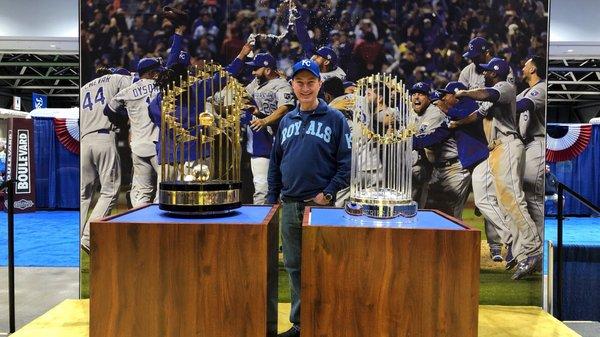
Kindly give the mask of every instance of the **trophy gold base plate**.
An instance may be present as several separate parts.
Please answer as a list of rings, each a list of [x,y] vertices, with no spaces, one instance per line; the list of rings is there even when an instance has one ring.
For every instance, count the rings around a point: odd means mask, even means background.
[[[215,215],[229,212],[237,208],[241,207],[240,196],[241,183],[237,181],[231,182],[183,182],[175,181],[173,182],[161,182],[159,188],[159,208],[170,213],[181,215]]]
[[[348,214],[356,216],[364,215],[368,217],[379,219],[392,219],[401,216],[407,218],[414,217],[417,213],[418,206],[416,202],[412,201],[404,203],[388,203],[390,202],[382,203],[363,203],[351,200],[345,204],[345,210]]]

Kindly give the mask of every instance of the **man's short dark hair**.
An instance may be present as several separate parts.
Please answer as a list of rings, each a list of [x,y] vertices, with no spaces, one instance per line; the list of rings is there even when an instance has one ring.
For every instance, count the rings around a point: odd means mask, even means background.
[[[540,56],[536,55],[532,57],[531,56],[531,61],[534,65],[536,69],[536,75],[542,79],[545,79],[547,75],[546,72],[547,72],[546,59]]]
[[[342,96],[345,94],[343,83],[343,82],[340,78],[336,77],[333,77],[328,79],[323,83],[322,87],[323,93],[328,93],[334,97],[335,98]]]

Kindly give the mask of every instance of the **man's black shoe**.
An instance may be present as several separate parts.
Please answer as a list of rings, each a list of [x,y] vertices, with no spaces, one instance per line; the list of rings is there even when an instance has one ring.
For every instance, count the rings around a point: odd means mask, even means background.
[[[513,246],[509,245],[507,247],[507,253],[505,259],[507,261],[506,265],[505,270],[511,270],[516,266],[518,262],[517,261],[514,257],[512,253],[512,247]]]
[[[300,330],[297,328],[293,326],[287,331],[277,335],[277,337],[300,337]]]
[[[501,248],[499,247],[491,247],[490,250],[490,255],[491,259],[495,262],[502,262],[503,260],[502,256],[501,255]]]
[[[528,259],[518,263],[516,272],[512,277],[513,280],[518,280],[530,275],[537,270],[540,264],[541,264],[542,258],[541,254],[531,256],[526,258]]]

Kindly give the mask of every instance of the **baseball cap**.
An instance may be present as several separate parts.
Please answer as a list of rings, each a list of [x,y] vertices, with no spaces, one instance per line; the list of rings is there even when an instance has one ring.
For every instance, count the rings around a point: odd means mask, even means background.
[[[448,94],[454,94],[459,90],[467,90],[467,87],[462,82],[456,81],[452,81],[448,83],[444,89],[438,89],[438,90],[441,94],[440,99],[443,95]]]
[[[155,70],[163,71],[164,69],[162,66],[160,58],[142,58],[138,63],[137,67],[137,71],[140,75],[148,71]]]
[[[462,57],[469,58],[473,58],[481,55],[489,49],[489,46],[487,41],[482,37],[475,37],[469,42],[468,47],[468,51],[462,55],[464,56]]]
[[[276,61],[274,57],[270,54],[268,53],[258,53],[251,62],[246,62],[246,64],[255,68],[267,67],[270,68],[275,69],[276,67]]]
[[[500,58],[494,57],[486,64],[479,64],[480,67],[484,70],[491,71],[495,72],[502,77],[506,77],[509,73],[510,71],[510,67],[508,63],[504,60]]]
[[[356,86],[356,84],[354,82],[350,81],[344,81],[343,83],[344,89],[345,89],[352,86]]]
[[[303,70],[306,70],[310,72],[316,77],[320,79],[320,72],[318,64],[314,61],[310,59],[304,59],[294,64],[294,65],[292,69],[292,78],[299,72]]]
[[[324,58],[329,61],[333,66],[337,66],[338,59],[337,55],[333,49],[329,47],[325,46],[323,46],[316,51],[316,54]]]
[[[130,76],[131,74],[128,70],[120,67],[112,67],[108,70],[113,74],[117,74]]]
[[[415,84],[414,84],[409,91],[410,96],[411,95],[415,93],[421,93],[428,96],[430,92],[430,88],[429,85],[423,82],[419,82]]]
[[[433,90],[429,95],[429,100],[430,98],[431,102],[434,102],[441,99],[443,97],[444,93],[443,93],[439,90]]]

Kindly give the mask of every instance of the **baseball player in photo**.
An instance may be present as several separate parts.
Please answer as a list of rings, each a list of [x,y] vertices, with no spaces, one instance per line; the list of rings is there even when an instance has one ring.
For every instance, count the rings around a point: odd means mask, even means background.
[[[508,218],[500,208],[497,199],[489,170],[486,169],[482,171],[473,172],[474,176],[472,180],[480,182],[486,182],[486,184],[477,184],[473,189],[479,188],[483,189],[478,194],[483,199],[476,202],[478,208],[484,216],[484,226],[488,243],[490,248],[490,256],[494,262],[502,262],[503,260],[501,253],[503,243],[509,245],[511,241]],[[468,51],[462,56],[473,61],[463,69],[459,76],[459,81],[466,85],[467,89],[485,88],[484,70],[478,65],[489,62],[492,57],[491,45],[482,37],[476,37],[471,40],[468,45]],[[488,109],[491,104],[488,102],[479,102],[481,111]],[[514,77],[511,70],[506,80],[514,86]],[[509,250],[508,260],[513,260]]]
[[[415,125],[416,133],[413,139],[413,149],[419,150],[424,149],[427,160],[433,167],[428,184],[429,191],[426,205],[420,207],[435,208],[462,220],[462,212],[469,192],[470,182],[470,172],[463,168],[458,157],[458,151],[455,139],[451,137],[445,125],[446,116],[439,108],[432,104],[429,97],[430,89],[426,83],[418,82],[409,91],[413,108],[416,114]]]
[[[116,145],[115,125],[104,113],[105,107],[116,94],[132,84],[133,77],[129,75],[121,75],[127,71],[116,69],[114,74],[108,74],[95,79],[84,85],[80,91],[81,102],[80,107],[81,150],[80,154],[81,168],[81,181],[80,190],[81,206],[80,210],[81,238],[82,249],[89,253],[90,246],[89,229],[89,221],[106,217],[116,205],[121,181],[120,161]],[[100,186],[100,195],[87,221],[87,215],[96,186],[97,181]]]
[[[120,110],[125,109],[129,120],[130,128],[130,144],[132,155],[132,163],[133,167],[131,193],[131,201],[133,208],[151,202],[157,195],[157,183],[159,172],[159,167],[157,159],[156,145],[159,135],[158,127],[150,120],[148,107],[150,103],[157,95],[159,91],[155,84],[155,80],[163,69],[160,59],[154,58],[144,58],[138,62],[137,71],[140,79],[114,96],[107,106],[107,113],[115,114]]]
[[[299,14],[299,17],[295,22],[295,28],[297,37],[307,57],[310,56],[312,60],[316,62],[319,67],[321,80],[323,82],[332,77],[336,77],[344,81],[346,78],[346,74],[338,65],[338,57],[335,51],[331,48],[327,46],[323,46],[315,50],[315,47],[308,33],[308,11],[301,6],[297,6]]]
[[[506,81],[510,68],[505,60],[498,58],[493,58],[486,64],[479,65],[484,71],[486,88],[456,92],[456,97],[467,97],[480,101],[492,102],[491,106],[486,110],[479,109],[464,119],[450,123],[451,128],[483,119],[484,130],[490,151],[488,159],[480,164],[475,168],[474,173],[487,163],[493,179],[493,183],[500,206],[510,219],[510,232],[512,240],[511,250],[515,262],[511,262],[508,267],[517,264],[517,269],[512,279],[520,279],[534,272],[538,267],[541,261],[542,242],[536,226],[528,212],[521,179],[524,162],[524,147],[517,131],[516,122],[516,95],[514,87]],[[476,201],[481,199],[476,196]]]
[[[527,61],[523,68],[523,78],[529,87],[517,96],[517,112],[519,116],[519,132],[524,142],[526,163],[523,178],[523,188],[529,212],[538,229],[538,233],[542,236],[544,225],[544,205],[545,131],[546,97],[547,86],[545,81],[546,73],[546,61],[537,55]]]
[[[285,78],[281,77],[277,71],[275,58],[270,53],[260,53],[255,55],[254,59],[246,64],[252,67],[255,78],[251,83],[247,85],[246,90],[256,104],[251,122],[246,127],[247,140],[246,149],[251,157],[251,167],[255,192],[253,198],[254,204],[265,204],[268,189],[267,174],[268,176],[269,158],[273,141],[273,137],[280,119],[294,106],[294,96],[290,85]]]

